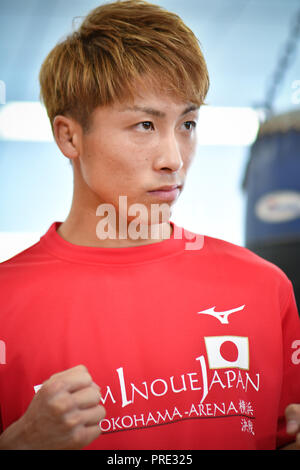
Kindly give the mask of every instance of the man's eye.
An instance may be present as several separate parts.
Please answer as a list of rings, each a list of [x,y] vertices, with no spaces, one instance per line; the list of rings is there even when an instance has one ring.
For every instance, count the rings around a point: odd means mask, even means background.
[[[197,122],[193,121],[188,121],[183,124],[185,125],[187,124],[192,126],[192,128],[196,128],[197,124]],[[187,130],[191,130],[190,126]]]
[[[153,127],[152,128],[154,128],[153,125],[153,123],[149,121],[144,121],[146,122],[142,122],[138,124],[137,125],[137,126],[141,126],[142,125],[145,130],[150,130],[150,129],[149,125]]]
[[[154,127],[152,122],[150,121],[145,121],[140,123],[139,123],[135,126],[143,126],[143,129],[148,131],[149,130],[154,130]],[[197,122],[193,121],[187,121],[183,123],[185,126],[187,125],[186,129],[190,131],[191,130],[197,127]]]

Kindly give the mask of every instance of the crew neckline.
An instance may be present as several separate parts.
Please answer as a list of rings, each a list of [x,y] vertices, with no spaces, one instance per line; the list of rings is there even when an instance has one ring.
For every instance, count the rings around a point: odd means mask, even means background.
[[[123,265],[148,262],[169,256],[174,256],[184,251],[186,242],[192,242],[191,236],[192,233],[170,221],[173,230],[170,238],[150,244],[133,247],[111,248],[82,246],[70,243],[61,237],[57,231],[62,222],[57,221],[52,223],[48,230],[40,239],[41,246],[55,257],[73,262],[92,264],[98,264]],[[188,232],[188,238],[185,236]]]

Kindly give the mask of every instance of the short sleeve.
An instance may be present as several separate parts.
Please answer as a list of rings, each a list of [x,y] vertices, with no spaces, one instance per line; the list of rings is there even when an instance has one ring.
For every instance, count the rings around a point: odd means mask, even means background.
[[[282,383],[278,417],[278,427],[277,432],[276,447],[279,448],[286,445],[294,440],[293,436],[286,434],[286,428],[285,409],[289,404],[296,403],[300,403],[300,320],[296,302],[292,283],[288,279],[289,295],[288,300],[282,314],[282,343],[283,365]]]

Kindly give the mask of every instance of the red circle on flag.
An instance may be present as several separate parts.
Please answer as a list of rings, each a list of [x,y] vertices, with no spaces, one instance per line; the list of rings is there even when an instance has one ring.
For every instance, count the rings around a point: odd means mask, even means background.
[[[235,343],[231,341],[226,341],[221,344],[220,349],[220,353],[223,359],[229,362],[235,362],[238,358],[239,352],[237,347]]]

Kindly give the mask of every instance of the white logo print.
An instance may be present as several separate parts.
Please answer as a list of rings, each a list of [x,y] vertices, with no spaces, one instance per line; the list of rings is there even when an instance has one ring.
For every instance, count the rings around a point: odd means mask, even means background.
[[[240,307],[225,311],[221,312],[215,312],[215,306],[205,310],[196,313],[201,314],[207,314],[212,316],[216,318],[223,324],[227,324],[229,323],[228,318],[229,315],[233,313],[244,309],[245,305],[240,306]]]
[[[0,364],[6,364],[6,345],[4,341],[2,340],[0,340]]]

